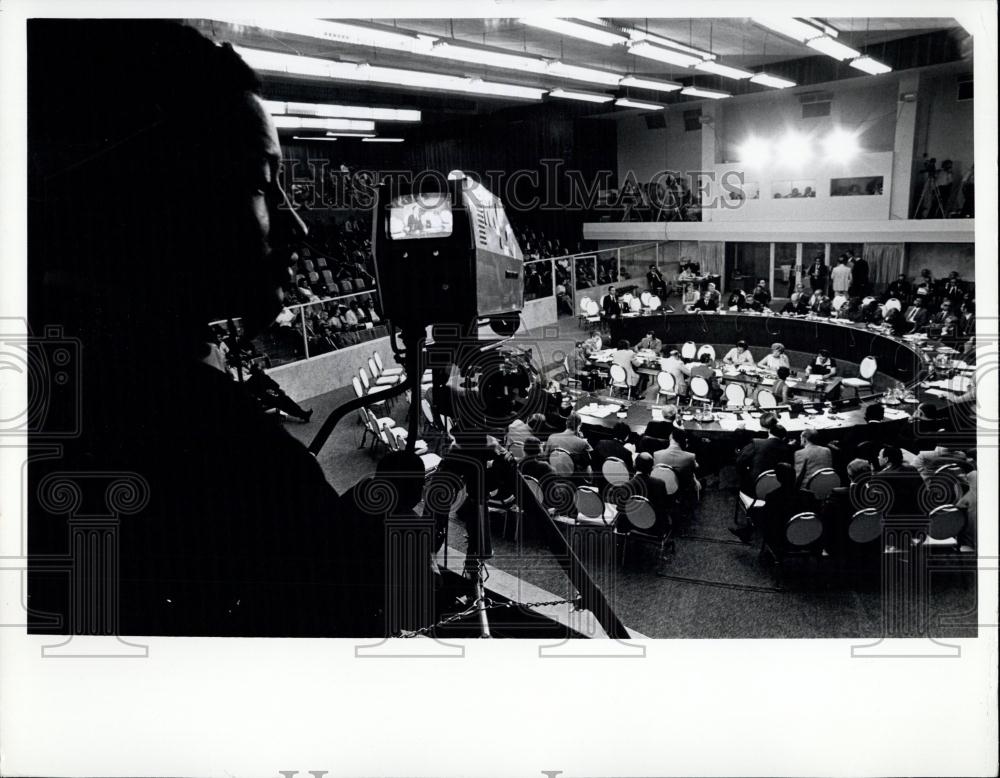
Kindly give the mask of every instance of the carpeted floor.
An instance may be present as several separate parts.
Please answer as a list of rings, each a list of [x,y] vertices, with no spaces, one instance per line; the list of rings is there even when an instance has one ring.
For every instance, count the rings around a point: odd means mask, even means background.
[[[732,521],[735,480],[733,471],[726,469],[706,488],[699,510],[689,523],[676,527],[676,550],[664,564],[658,561],[654,550],[638,544],[629,547],[627,564],[591,564],[591,570],[625,625],[651,638],[876,638],[884,635],[883,622],[893,614],[884,614],[879,569],[847,569],[830,559],[794,559],[777,568],[758,559],[758,547],[741,544],[727,531]],[[929,634],[940,637],[975,637],[976,626],[953,626],[975,622],[976,596],[973,572],[934,572],[929,581],[926,609]],[[494,524],[494,566],[559,596],[573,595],[568,580],[544,546],[501,537],[502,522]],[[344,492],[375,469],[378,453],[359,449],[363,430],[355,413],[340,421],[317,459],[337,492]],[[558,323],[516,337],[536,350],[540,365],[557,362],[582,334],[575,318],[564,318]],[[301,403],[314,411],[312,423],[285,420],[286,430],[307,444],[329,412],[354,395],[348,386]],[[447,544],[458,550],[465,551],[465,528],[452,520]],[[385,414],[402,422],[407,403],[401,400]]]

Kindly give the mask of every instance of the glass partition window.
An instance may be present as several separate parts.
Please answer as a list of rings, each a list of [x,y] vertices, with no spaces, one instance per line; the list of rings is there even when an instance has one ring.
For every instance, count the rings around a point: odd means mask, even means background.
[[[586,289],[598,285],[597,257],[594,255],[582,255],[575,258],[576,289]]]
[[[812,198],[816,196],[816,182],[812,179],[802,179],[798,180],[775,181],[772,183],[771,191],[773,199],[783,199]]]
[[[883,176],[870,176],[868,177],[838,178],[830,181],[830,197],[853,196],[879,196],[883,194]]]
[[[553,260],[545,259],[524,264],[524,300],[533,300],[551,296],[553,292]]]
[[[728,194],[728,199],[736,202],[748,200],[758,200],[760,196],[760,187],[759,182],[743,182],[740,186],[733,188]]]
[[[250,341],[245,341],[241,319],[215,321],[209,325],[209,344],[220,351],[231,374],[236,377],[238,365],[245,371],[254,363],[268,369],[389,335],[388,330],[378,310],[377,302],[371,293],[358,293],[328,300],[286,307],[269,327]]]

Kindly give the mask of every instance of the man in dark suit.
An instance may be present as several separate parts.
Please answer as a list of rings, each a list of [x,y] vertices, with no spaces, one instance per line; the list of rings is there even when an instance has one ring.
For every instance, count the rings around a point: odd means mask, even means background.
[[[794,468],[786,462],[777,462],[774,468],[780,487],[768,494],[765,505],[751,509],[752,527],[758,528],[762,533],[769,549],[780,559],[787,548],[787,541],[785,535],[785,527],[789,519],[802,512],[816,512],[818,507],[815,496],[811,492],[799,488],[796,482]],[[745,532],[740,536],[749,539]]]
[[[915,516],[924,512],[920,506],[920,494],[924,488],[923,479],[915,468],[905,464],[901,449],[893,445],[885,445],[878,454],[878,461],[881,469],[874,476],[874,481],[884,483],[893,497],[892,503],[886,513],[891,516]]]
[[[615,318],[620,315],[621,309],[617,298],[617,294],[613,286],[609,286],[606,295],[603,300],[602,305],[604,318]]]
[[[906,310],[904,317],[906,324],[907,331],[911,332],[922,331],[927,325],[929,316],[926,308],[925,308],[923,299],[917,298]]]
[[[830,493],[820,511],[820,517],[824,526],[823,544],[826,550],[833,556],[840,556],[852,546],[847,533],[851,519],[855,513],[867,505],[862,490],[872,471],[871,463],[864,459],[854,459],[849,462],[846,469],[849,483],[845,486],[835,487]],[[881,550],[881,545],[876,541],[872,550]]]
[[[897,277],[897,279],[890,283],[886,291],[885,300],[892,298],[898,299],[904,305],[908,302],[912,292],[912,286],[908,281],[905,274],[900,273]]]
[[[771,300],[771,294],[767,287],[767,281],[761,278],[752,293],[751,300],[751,307],[757,311],[761,311],[769,307]]]
[[[832,304],[830,298],[824,293],[820,293],[815,299],[811,306],[811,313],[821,316],[832,316]]]
[[[850,295],[855,296],[863,297],[868,293],[869,279],[869,267],[867,261],[860,257],[855,257],[851,266],[851,277],[852,281]]]
[[[939,298],[951,301],[953,307],[958,307],[966,294],[965,283],[961,280],[958,271],[953,271],[949,274],[949,278],[940,284]]]
[[[606,459],[611,458],[623,460],[631,475],[634,471],[633,454],[624,445],[628,440],[631,431],[627,423],[619,422],[614,426],[611,438],[599,440],[594,447],[595,451],[594,462],[595,468],[600,469]]]
[[[737,458],[737,467],[740,474],[741,492],[753,495],[756,480],[760,474],[775,467],[780,462],[791,464],[793,460],[793,453],[787,442],[787,432],[781,424],[774,424],[769,430],[767,438],[762,439],[756,438],[741,450]]]
[[[958,335],[958,317],[954,312],[952,303],[948,298],[941,302],[940,310],[932,316],[928,322],[928,330],[931,336],[939,338],[943,340],[954,338]]]
[[[651,473],[654,464],[652,455],[647,453],[637,454],[635,461],[636,472],[634,477],[627,482],[621,492],[620,500],[622,504],[630,496],[639,496],[647,498],[650,502],[656,514],[657,522],[653,532],[669,529],[671,523],[670,512],[671,500],[662,481],[651,477]],[[627,530],[630,526],[628,520],[624,515],[620,515],[618,522],[622,523],[620,527]]]
[[[885,427],[884,418],[884,406],[880,403],[875,403],[866,407],[864,413],[865,424],[852,426],[846,430],[838,445],[846,461],[860,457],[859,448],[865,444],[875,444],[876,448],[872,453],[877,455],[878,447],[890,441],[890,431]],[[866,456],[861,458],[872,459]]]
[[[810,286],[813,291],[820,290],[826,291],[828,286],[828,278],[829,270],[823,261],[823,255],[817,254],[814,259],[813,263],[808,269],[808,273]]]
[[[667,295],[667,290],[665,280],[655,264],[649,264],[649,270],[646,275],[649,291],[653,294],[665,299]]]

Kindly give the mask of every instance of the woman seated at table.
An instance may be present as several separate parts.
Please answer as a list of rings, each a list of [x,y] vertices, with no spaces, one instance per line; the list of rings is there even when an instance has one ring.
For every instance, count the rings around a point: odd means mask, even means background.
[[[789,368],[790,364],[782,343],[775,343],[771,345],[771,352],[757,363],[758,367],[771,372],[775,372],[782,367]]]
[[[716,311],[718,308],[718,301],[713,298],[710,292],[706,290],[702,295],[701,298],[691,305],[687,307],[688,312],[707,311]]]
[[[819,376],[831,377],[835,375],[837,370],[835,362],[830,356],[828,349],[820,349],[813,362],[806,369],[807,374]]]
[[[779,405],[785,405],[789,402],[790,396],[790,390],[787,381],[792,371],[787,367],[779,367],[777,370],[777,379],[770,390]]]
[[[730,310],[743,311],[750,308],[750,303],[743,289],[735,289],[729,297],[727,304],[727,308]]]
[[[738,341],[735,346],[726,353],[723,359],[725,364],[737,366],[754,366],[754,359],[746,341]]]

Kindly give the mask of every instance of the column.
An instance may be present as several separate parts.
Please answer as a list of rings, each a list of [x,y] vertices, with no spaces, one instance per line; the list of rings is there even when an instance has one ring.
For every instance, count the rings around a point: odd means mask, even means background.
[[[702,104],[701,108],[702,112],[701,141],[701,170],[705,172],[713,172],[716,161],[716,123],[720,117],[721,112],[713,101],[709,100]],[[712,198],[717,191],[717,186],[713,183],[706,194],[707,200],[703,196],[702,203],[702,213],[701,220],[704,222],[713,220],[714,211],[711,206]]]
[[[769,289],[773,297],[776,296],[774,292],[775,288],[774,284],[775,280],[774,274],[775,268],[776,246],[774,242],[770,242],[769,269]]]
[[[907,219],[910,215],[910,201],[913,171],[913,159],[916,141],[918,104],[916,98],[920,81],[919,73],[905,72],[900,75],[897,96],[897,115],[894,140],[890,208],[890,219]],[[903,95],[908,95],[905,101]]]

